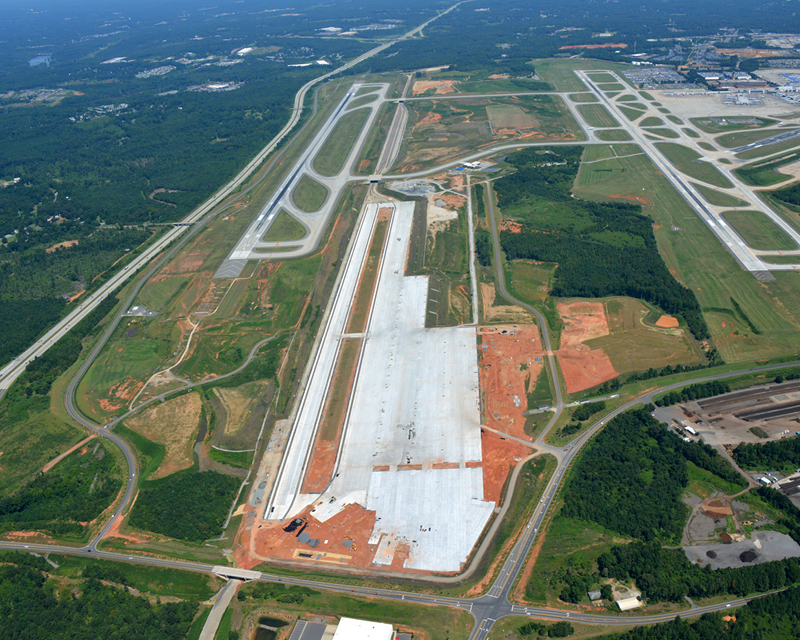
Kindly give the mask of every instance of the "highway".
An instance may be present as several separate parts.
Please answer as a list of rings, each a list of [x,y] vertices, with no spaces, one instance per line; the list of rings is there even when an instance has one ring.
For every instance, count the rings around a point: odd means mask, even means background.
[[[495,622],[508,615],[520,615],[553,620],[568,620],[590,624],[616,625],[647,624],[674,619],[675,613],[650,616],[598,615],[512,605],[508,598],[567,470],[579,451],[609,419],[637,405],[651,401],[654,395],[685,386],[688,382],[669,384],[629,401],[597,422],[563,449],[544,445],[543,438],[562,412],[564,405],[546,321],[536,309],[515,299],[506,289],[499,258],[500,250],[493,204],[489,197],[489,213],[492,223],[498,291],[502,296],[532,312],[538,320],[555,394],[554,415],[536,441],[537,447],[556,456],[558,465],[543,494],[542,499],[497,575],[487,594],[479,598],[452,598],[391,589],[379,589],[286,577],[264,573],[259,574],[258,580],[300,585],[337,592],[433,605],[450,606],[470,612],[476,618],[470,639],[482,640],[489,635]],[[0,372],[0,390],[5,390],[32,359],[42,354],[87,314],[107,295],[144,267],[150,266],[130,295],[122,309],[70,384],[66,402],[68,411],[80,424],[115,442],[125,454],[129,470],[129,482],[117,509],[96,537],[85,547],[0,542],[0,548],[43,553],[62,553],[211,574],[215,568],[207,564],[136,556],[100,551],[97,545],[129,503],[135,488],[135,459],[127,444],[107,429],[115,423],[97,425],[83,417],[75,406],[74,398],[77,385],[110,336],[122,314],[133,301],[146,280],[188,240],[216,210],[233,188],[241,185],[299,120],[304,94],[316,82],[353,65],[354,61],[305,85],[297,94],[292,118],[282,132],[232,181],[184,220],[191,227],[175,227],[114,276],[17,360]],[[750,373],[765,372],[800,365],[795,362],[711,375],[694,378],[691,382],[718,380]],[[420,173],[425,175],[500,151],[543,144],[505,144],[447,165]],[[749,599],[737,599],[729,602],[685,611],[681,615],[696,615],[746,603]],[[402,127],[393,127],[386,148],[393,148],[402,132]],[[389,43],[360,56],[359,61],[388,47]],[[401,40],[424,27],[426,23],[407,34]],[[464,580],[463,575],[446,581]],[[402,173],[404,180],[415,175]]]

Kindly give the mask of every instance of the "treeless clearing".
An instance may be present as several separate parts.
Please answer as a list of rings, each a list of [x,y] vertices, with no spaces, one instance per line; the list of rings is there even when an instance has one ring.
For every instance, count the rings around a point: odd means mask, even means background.
[[[412,92],[415,97],[433,89],[436,95],[441,95],[455,92],[454,85],[458,84],[459,80],[450,80],[424,81],[420,80],[415,82],[413,86]]]
[[[202,405],[199,394],[193,392],[158,405],[126,421],[126,426],[147,438],[166,447],[166,452],[163,461],[149,479],[157,479],[192,466],[192,449],[199,424]]]
[[[494,284],[480,283],[480,289],[482,304],[482,313],[484,321],[488,323],[507,324],[507,323],[528,324],[532,324],[533,321],[531,315],[520,307],[512,305],[494,305],[496,294]]]
[[[512,468],[531,453],[532,448],[514,440],[510,440],[497,433],[483,429],[481,435],[483,467],[483,482],[484,500],[493,501],[498,505],[502,496],[503,487]]]
[[[249,410],[253,399],[251,394],[240,387],[234,388],[217,388],[212,389],[225,408],[226,416],[224,428],[224,434],[229,435],[237,433],[245,424],[249,416]]]
[[[42,469],[42,473],[45,473],[71,453],[84,446],[89,442],[96,437],[96,434],[92,434],[46,464]]]
[[[613,194],[608,196],[609,198],[620,199],[636,202],[643,205],[653,205],[652,201],[646,198],[639,195],[635,195],[630,192],[624,194]]]
[[[534,387],[543,366],[543,351],[537,327],[529,325],[505,325],[479,328],[481,338],[479,372],[481,388],[482,404],[486,413],[486,424],[495,429],[521,439],[530,440],[524,431],[525,419],[523,412],[527,410],[527,390]]]
[[[46,249],[46,253],[51,253],[55,251],[60,248],[69,248],[78,244],[80,240],[74,239],[76,240],[71,240],[62,242],[54,245]]]
[[[557,307],[565,326],[561,335],[561,346],[557,353],[568,392],[573,393],[586,389],[616,377],[617,373],[606,353],[601,349],[591,349],[583,344],[585,341],[604,336],[609,334],[604,305],[599,302],[576,301],[571,303],[559,303]]]
[[[726,56],[736,56],[747,59],[756,58],[761,58],[784,57],[791,55],[791,50],[775,49],[727,49],[715,48],[716,52]]]
[[[679,321],[675,317],[663,315],[656,321],[655,325],[659,327],[666,328],[675,328],[679,327]]]
[[[331,479],[352,389],[363,339],[348,339],[341,342],[340,350],[318,429],[316,439],[302,489],[302,493],[322,493]]]

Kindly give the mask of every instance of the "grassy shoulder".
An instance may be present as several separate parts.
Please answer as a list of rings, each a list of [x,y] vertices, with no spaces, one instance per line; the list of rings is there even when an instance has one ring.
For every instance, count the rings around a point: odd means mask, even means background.
[[[720,188],[731,188],[733,184],[710,163],[702,161],[700,154],[690,148],[674,143],[657,143],[658,148],[679,171],[690,177]]]
[[[370,113],[369,109],[364,108],[344,114],[340,119],[316,156],[313,161],[314,169],[324,176],[335,176],[344,168],[344,164],[354,144]]]
[[[305,212],[315,212],[319,210],[325,202],[328,196],[328,192],[325,187],[307,175],[303,175],[299,182],[292,193],[292,199],[295,205]],[[274,222],[272,226],[276,226]]]

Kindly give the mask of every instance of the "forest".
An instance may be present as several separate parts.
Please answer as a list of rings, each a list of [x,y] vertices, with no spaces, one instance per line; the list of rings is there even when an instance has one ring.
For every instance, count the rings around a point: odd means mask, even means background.
[[[53,640],[65,638],[79,638],[83,640],[128,640],[132,638],[144,640],[177,640],[186,637],[198,608],[197,602],[184,601],[152,604],[146,597],[132,595],[128,588],[103,584],[98,577],[85,577],[73,588],[64,588],[61,582],[47,579],[52,568],[44,559],[19,553],[1,555],[0,564],[0,640]]]
[[[87,530],[87,526],[81,523],[93,521],[114,501],[122,485],[121,474],[118,463],[99,440],[88,445],[85,452],[75,452],[59,463],[46,473],[42,473],[15,495],[0,498],[0,531],[23,530],[47,531],[57,536],[81,537]]]
[[[738,465],[747,470],[780,470],[788,467],[793,468],[800,467],[800,437],[794,436],[784,439],[769,441],[762,444],[746,443],[741,443],[733,450],[732,454]]]
[[[663,407],[683,402],[712,397],[731,392],[730,384],[719,381],[711,381],[704,383],[697,383],[689,385],[679,390],[672,391],[659,398],[653,400],[657,406]]]
[[[732,612],[706,614],[695,620],[686,621],[679,617],[670,622],[652,626],[642,626],[621,634],[602,636],[603,640],[788,640],[800,637],[800,588],[794,587],[781,592],[753,600]]]
[[[132,526],[178,539],[194,542],[202,542],[219,534],[240,483],[239,479],[213,471],[199,472],[192,468],[170,474],[165,478],[145,483],[131,511],[129,522]]]
[[[710,335],[695,295],[676,281],[667,268],[658,251],[650,219],[641,214],[641,206],[624,203],[599,203],[580,200],[572,196],[571,189],[578,170],[582,147],[558,147],[517,152],[506,159],[517,171],[493,184],[505,215],[522,222],[522,232],[500,231],[500,242],[508,260],[527,259],[558,264],[550,293],[553,297],[581,297],[594,298],[618,295],[639,298],[656,305],[668,313],[682,316],[696,338],[705,339]]]
[[[688,482],[687,465],[679,444],[681,440],[651,416],[644,407],[623,413],[611,420],[592,442],[575,465],[575,472],[567,483],[561,515],[591,521],[630,537],[646,540],[672,541],[679,538],[688,512],[680,497]]]

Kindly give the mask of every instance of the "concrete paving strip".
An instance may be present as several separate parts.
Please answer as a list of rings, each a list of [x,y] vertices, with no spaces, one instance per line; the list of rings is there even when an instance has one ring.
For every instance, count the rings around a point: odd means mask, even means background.
[[[390,565],[397,550],[408,554],[404,567],[429,571],[459,571],[494,511],[495,504],[484,500],[481,461],[481,437],[475,327],[468,326],[425,329],[428,277],[403,276],[412,226],[414,203],[399,203],[395,208],[380,269],[375,297],[344,430],[333,481],[324,495],[301,495],[297,505],[318,504],[313,515],[326,520],[346,503],[355,501],[376,512],[376,524],[372,534],[372,544],[379,544],[377,562]],[[442,468],[443,464],[454,464],[454,468]]]
[[[341,279],[331,306],[331,310],[325,322],[319,347],[312,363],[312,369],[302,397],[273,493],[268,504],[265,518],[283,520],[301,504],[294,499],[301,485],[323,407],[337,358],[341,336],[345,332],[352,302],[368,250],[372,233],[381,204],[369,204],[365,209],[357,230],[351,253],[344,266]]]
[[[239,585],[239,581],[235,580],[229,580],[218,595],[200,634],[199,640],[214,640],[217,631],[222,618],[234,595]]]

